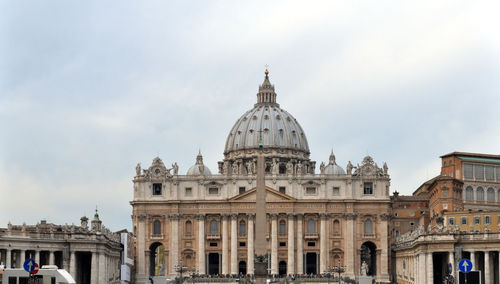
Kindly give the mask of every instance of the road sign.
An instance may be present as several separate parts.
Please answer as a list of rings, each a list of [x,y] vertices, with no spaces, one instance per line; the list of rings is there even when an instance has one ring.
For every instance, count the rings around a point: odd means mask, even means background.
[[[472,264],[470,260],[468,259],[462,259],[459,263],[459,270],[462,272],[467,273],[471,271],[472,269]]]
[[[32,274],[37,274],[39,271],[39,267],[38,263],[35,263],[35,267],[33,271],[32,270]]]
[[[25,261],[23,266],[26,271],[30,273],[32,273],[35,267],[35,260],[31,259],[29,259]]]

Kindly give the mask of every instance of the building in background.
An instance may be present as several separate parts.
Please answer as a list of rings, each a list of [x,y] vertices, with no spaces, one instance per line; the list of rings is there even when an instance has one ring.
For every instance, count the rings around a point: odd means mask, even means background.
[[[71,225],[59,225],[48,223],[44,220],[35,225],[13,225],[9,222],[8,227],[0,229],[0,263],[4,263],[6,268],[22,268],[26,259],[33,258],[40,267],[44,265],[55,265],[68,271],[78,284],[96,284],[119,283],[120,279],[119,265],[122,248],[119,234],[113,233],[103,226],[96,209],[95,215],[88,228],[88,217],[81,217],[81,226]]]
[[[257,103],[237,120],[227,136],[223,159],[218,165],[218,173],[214,174],[204,162],[201,153],[196,157],[195,164],[181,175],[175,162],[169,169],[158,156],[149,167],[142,169],[138,164],[133,182],[133,231],[136,238],[136,281],[144,284],[150,276],[175,277],[180,267],[186,267],[189,273],[210,274],[254,274],[254,227],[256,189],[256,159],[260,141],[263,145],[266,167],[267,209],[268,215],[267,238],[270,261],[270,274],[281,275],[326,273],[335,265],[346,265],[345,277],[356,278],[364,272],[375,277],[378,282],[389,282],[390,197],[389,192],[390,181],[387,165],[379,167],[369,155],[360,164],[354,165],[349,161],[345,169],[338,165],[333,151],[326,163],[321,163],[316,173],[316,162],[309,159],[310,151],[305,133],[295,118],[277,103],[275,89],[271,84],[266,70],[265,78],[257,94]]]
[[[395,231],[398,223],[406,222],[408,217],[402,214],[400,207],[405,206],[408,200],[417,199],[419,205],[414,204],[415,208],[426,204],[427,208],[419,208],[421,215],[410,220],[415,226],[405,227],[392,245],[395,279],[400,283],[442,283],[444,277],[448,274],[458,277],[458,262],[464,258],[471,259],[473,266],[473,271],[480,271],[481,283],[491,284],[500,282],[500,234],[499,230],[500,214],[500,155],[454,152],[453,153],[442,156],[442,167],[440,175],[424,183],[409,197],[393,196],[393,214],[392,225]]]

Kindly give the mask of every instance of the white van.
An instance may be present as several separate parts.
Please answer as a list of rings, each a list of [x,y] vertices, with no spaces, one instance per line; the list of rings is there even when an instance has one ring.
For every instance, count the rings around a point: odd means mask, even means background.
[[[58,269],[57,266],[50,265],[46,265],[41,268],[35,276],[35,281],[30,283],[29,278],[29,273],[21,268],[9,268],[3,270],[2,280],[1,284],[57,284],[61,283],[76,284],[75,280],[72,277],[66,270],[62,269]]]

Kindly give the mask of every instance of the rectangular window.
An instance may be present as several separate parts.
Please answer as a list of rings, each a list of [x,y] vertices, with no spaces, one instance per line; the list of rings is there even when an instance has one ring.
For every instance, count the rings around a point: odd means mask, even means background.
[[[467,217],[461,217],[461,224],[463,225],[467,225],[468,221],[467,223]]]
[[[444,197],[448,197],[448,189],[443,189],[442,192],[442,196]]]
[[[286,242],[281,242],[279,243],[280,247],[286,247]]]
[[[367,194],[373,194],[373,183],[371,182],[365,182],[364,185],[364,192],[365,196]]]
[[[307,187],[306,190],[306,194],[308,195],[312,195],[316,194],[316,188],[314,187]]]
[[[490,216],[484,216],[484,223],[486,224],[490,224],[491,223],[491,219]]]
[[[481,218],[478,216],[474,216],[474,224],[476,225],[481,224]]]
[[[443,209],[448,209],[448,204],[443,204]]]
[[[279,188],[279,192],[285,194],[286,194],[286,187],[280,186]]]
[[[314,247],[315,246],[315,242],[308,242],[308,247]]]
[[[192,188],[188,187],[186,188],[185,189],[185,196],[192,196]]]
[[[210,242],[210,247],[217,247],[217,243],[215,242]]]
[[[474,178],[477,180],[484,180],[484,166],[482,165],[474,165]]]
[[[162,193],[162,184],[160,183],[154,183],[153,186],[153,195],[161,195]]]
[[[209,188],[209,194],[212,195],[217,195],[219,191],[219,189],[217,188]]]
[[[497,218],[497,225],[499,225],[500,227],[500,215],[498,215]]]
[[[239,194],[241,194],[245,192],[245,187],[239,187]]]
[[[246,242],[241,242],[239,243],[240,247],[245,247],[246,246]]]
[[[449,218],[448,220],[448,224],[451,225],[455,225],[455,218]]]
[[[494,167],[492,166],[485,166],[485,176],[486,180],[493,180],[495,179],[494,172]]]
[[[473,177],[473,165],[471,164],[464,164],[464,178],[467,179],[472,179]]]
[[[333,187],[333,196],[340,196],[340,188],[338,187]]]
[[[499,181],[500,181],[500,167],[497,166],[496,169],[496,180]]]
[[[409,215],[410,217],[414,217],[415,216],[415,212],[410,212]]]

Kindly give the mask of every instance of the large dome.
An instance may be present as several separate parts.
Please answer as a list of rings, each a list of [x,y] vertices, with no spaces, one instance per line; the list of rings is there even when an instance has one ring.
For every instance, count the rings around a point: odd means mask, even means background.
[[[274,86],[270,84],[267,69],[266,74],[263,84],[259,88],[258,101],[251,110],[248,111],[239,118],[231,129],[226,141],[224,153],[226,157],[235,151],[239,152],[259,148],[260,135],[262,135],[263,148],[266,149],[272,148],[282,152],[288,150],[297,154],[304,158],[308,157],[309,153],[309,149],[305,133],[295,118],[289,113],[281,108],[276,102],[276,94],[274,91]]]

